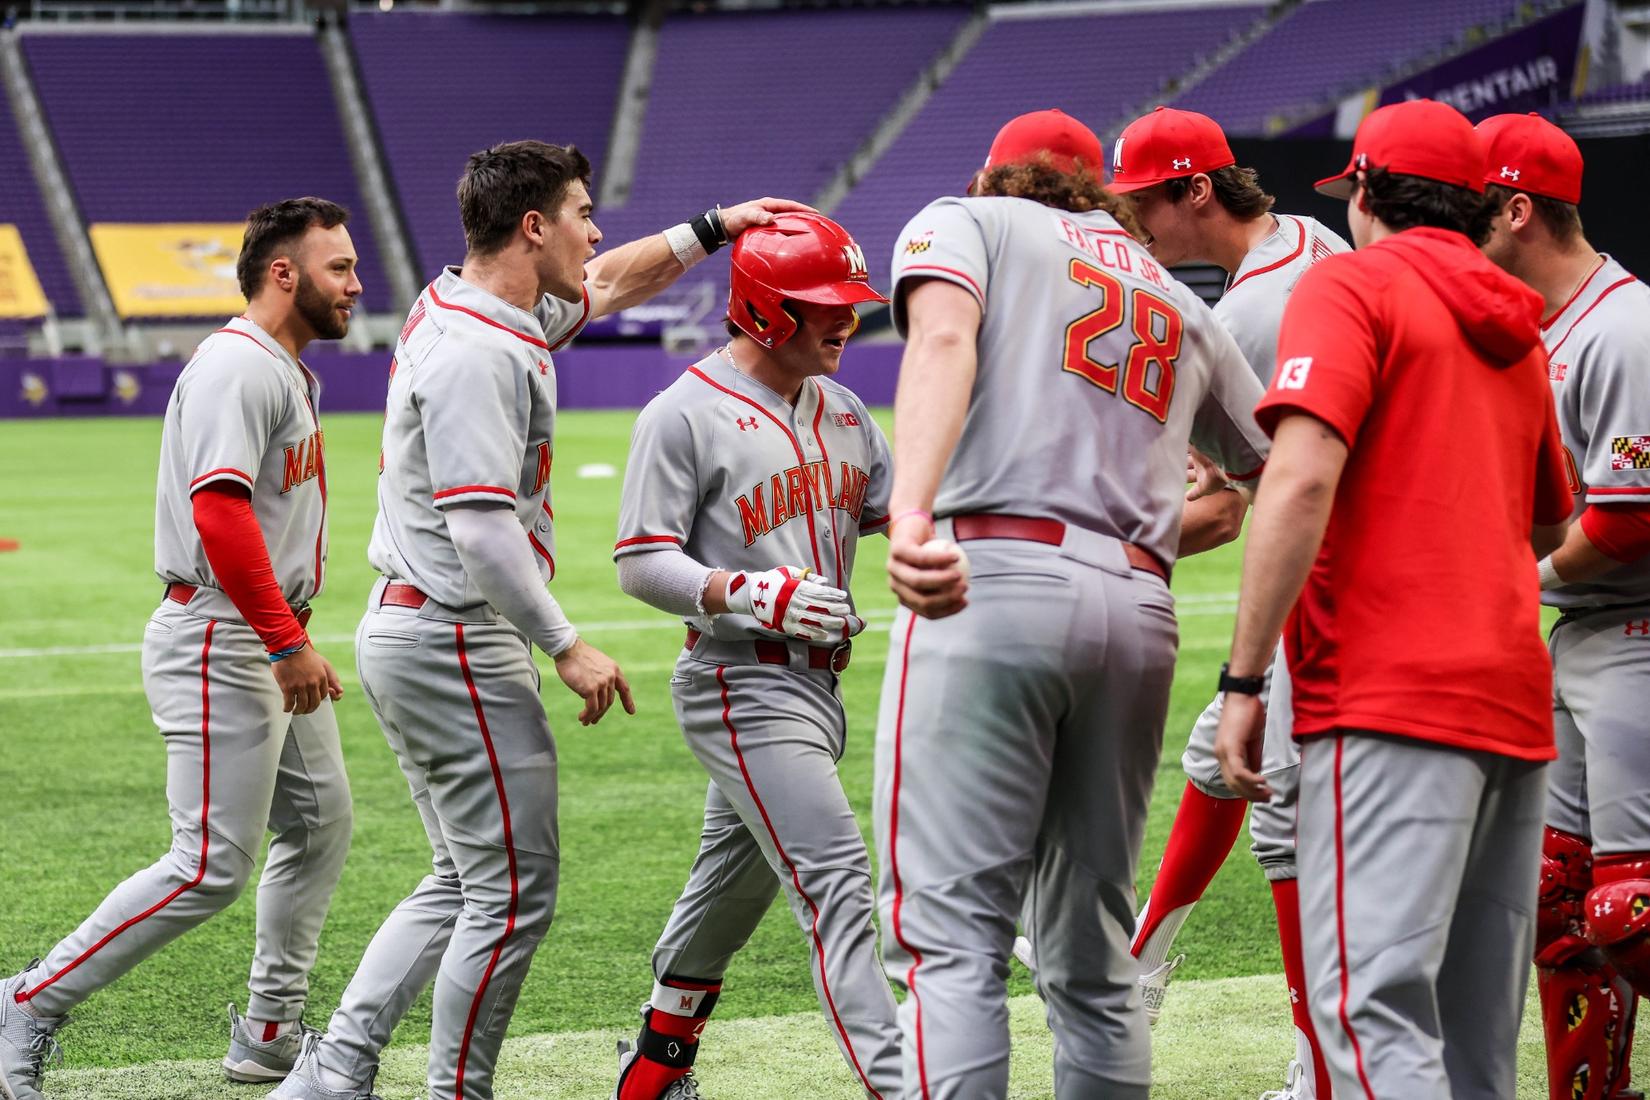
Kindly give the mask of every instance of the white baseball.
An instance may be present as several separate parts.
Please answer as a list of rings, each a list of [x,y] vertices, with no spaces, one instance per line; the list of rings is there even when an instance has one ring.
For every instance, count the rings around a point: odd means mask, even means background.
[[[968,580],[970,576],[970,562],[965,552],[958,544],[951,540],[936,537],[923,544],[922,549],[929,551],[948,551],[954,554],[956,558],[955,565],[960,571],[964,580]]]

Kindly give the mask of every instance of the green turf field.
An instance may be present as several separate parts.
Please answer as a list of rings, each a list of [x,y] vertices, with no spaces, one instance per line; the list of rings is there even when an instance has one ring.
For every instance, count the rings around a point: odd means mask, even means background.
[[[168,845],[161,746],[141,692],[137,647],[161,589],[152,572],[153,491],[159,420],[8,422],[0,433],[0,536],[23,544],[0,559],[5,631],[0,644],[0,971],[11,972],[70,930],[120,878],[155,859]],[[558,597],[588,639],[620,660],[637,692],[638,715],[613,712],[596,728],[578,727],[576,700],[552,674],[545,679],[545,701],[560,743],[563,875],[556,921],[522,993],[501,1072],[501,1097],[605,1096],[612,1038],[629,1033],[651,982],[647,956],[695,852],[705,780],[673,726],[666,682],[682,627],[619,593],[610,559],[619,487],[616,477],[580,477],[582,465],[622,467],[631,413],[567,413],[560,419],[556,469]],[[347,694],[337,707],[357,810],[353,850],[330,917],[313,981],[311,1023],[323,1024],[380,919],[427,871],[428,849],[401,777],[354,680],[350,639],[373,577],[364,553],[374,509],[378,416],[327,418],[331,538],[328,584],[309,629],[343,676]],[[254,912],[251,894],[82,1006],[63,1039],[68,1067],[47,1078],[48,1096],[160,1098],[261,1095],[264,1089],[230,1088],[213,1075],[225,1038],[224,1004],[244,1001]],[[1241,844],[1179,939],[1187,958],[1157,1037],[1162,1098],[1228,1100],[1271,1088],[1292,1050],[1266,885]],[[731,970],[701,1064],[711,1096],[853,1096],[848,1077],[819,1026],[802,939],[784,906],[777,906]],[[1231,548],[1181,563],[1174,580],[1182,618],[1182,658],[1147,841],[1142,887],[1147,888],[1183,783],[1177,761],[1187,728],[1206,702],[1229,635],[1239,558]],[[843,684],[851,726],[842,776],[869,835],[872,740],[892,602],[882,578],[883,540],[874,539],[861,552],[858,597],[871,622]],[[1017,1096],[1049,1095],[1047,1040],[1023,970],[1010,982],[1024,1051],[1015,1068]],[[427,996],[401,1027],[384,1082],[391,1100],[419,1095],[418,1049],[428,1036]],[[1526,1097],[1540,1097],[1538,1052],[1525,1042]],[[774,1051],[794,1050],[801,1068],[778,1077]]]

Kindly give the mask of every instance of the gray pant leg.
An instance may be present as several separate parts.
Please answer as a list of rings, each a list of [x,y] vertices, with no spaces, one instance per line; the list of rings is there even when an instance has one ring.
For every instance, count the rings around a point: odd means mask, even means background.
[[[651,957],[656,980],[670,975],[718,982],[725,974],[733,955],[744,946],[780,891],[780,881],[738,812],[713,781],[708,788],[700,848],[686,883]]]
[[[1167,702],[1168,675],[1145,672],[1173,667],[1173,622],[1166,588],[1134,577],[1118,549],[1110,573],[1027,543],[970,545],[974,576],[968,609],[942,621],[917,620],[903,610],[896,622],[879,715],[876,802],[885,957],[890,976],[911,991],[900,1009],[908,1091],[946,1100],[1003,1096],[1009,1079],[1005,980],[1016,923],[1035,867],[1029,921],[1039,955],[1039,980],[1056,1034],[1057,1095],[1076,1098],[1099,1086],[1121,1100],[1146,1097],[1150,1050],[1127,944],[1133,920],[1133,869]],[[1072,721],[1107,744],[1067,747],[1075,766],[1127,761],[1118,771],[1072,774],[1051,786],[1060,732]],[[1120,747],[1125,737],[1141,738],[1149,765]],[[1136,610],[1142,592],[1161,610]]]
[[[869,1094],[891,1100],[900,1094],[901,1073],[895,1001],[877,955],[869,858],[865,843],[835,767],[843,747],[844,723],[832,673],[758,665],[719,666],[685,659],[677,668],[692,682],[673,686],[679,718],[688,743],[729,805],[733,807],[784,893],[810,947],[812,975],[820,1003],[843,1056]],[[731,924],[721,931],[700,923],[696,961],[708,966],[738,949],[761,916],[755,909],[754,873],[734,842],[732,887],[747,899],[729,898]],[[672,927],[689,922],[691,914],[673,915]]]
[[[302,1016],[307,1000],[310,972],[315,962],[321,930],[348,853],[353,822],[350,792],[345,773],[335,712],[328,699],[314,713],[293,717],[281,754],[269,823],[273,835],[257,893],[256,945],[249,984],[248,1017],[267,1020],[297,1020]]]
[[[1561,763],[1551,788],[1555,804],[1552,824],[1591,839],[1597,856],[1650,852],[1650,738],[1645,737],[1644,705],[1650,698],[1650,638],[1636,631],[1650,613],[1650,609],[1642,605],[1593,614],[1555,626],[1550,643],[1554,661],[1557,704],[1570,720],[1566,741],[1560,744]],[[1586,827],[1574,830],[1561,821],[1578,822]]]
[[[1270,882],[1296,878],[1295,856],[1300,752],[1293,738],[1292,684],[1281,641],[1270,666],[1262,770],[1272,790],[1270,801],[1252,806],[1250,816],[1251,851]]]
[[[163,603],[146,627],[142,659],[145,691],[167,751],[167,796],[172,827],[172,846],[164,857],[120,883],[74,932],[51,948],[25,996],[44,1015],[62,1015],[185,932],[219,912],[237,898],[249,880],[269,815],[280,749],[288,724],[262,645],[247,626],[199,618],[175,604]]]
[[[1513,1073],[1529,955],[1539,829],[1529,827],[1530,769],[1500,757],[1367,733],[1316,736],[1303,745],[1300,796],[1300,886],[1304,943],[1312,1012],[1337,1094],[1401,1096],[1409,1100],[1464,1100],[1513,1095],[1512,1077],[1501,1092],[1453,1092],[1455,1073],[1471,1077],[1464,1067],[1498,1066]],[[1439,992],[1445,973],[1460,987],[1445,999]],[[1497,874],[1507,879],[1490,890],[1486,881]]]

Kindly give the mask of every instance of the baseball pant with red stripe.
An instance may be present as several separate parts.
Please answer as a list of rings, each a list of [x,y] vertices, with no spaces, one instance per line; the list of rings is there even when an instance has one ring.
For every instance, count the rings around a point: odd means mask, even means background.
[[[1504,1100],[1517,1092],[1517,1040],[1531,965],[1545,791],[1545,764],[1363,731],[1345,731],[1303,739],[1299,808],[1299,888],[1307,979],[1314,1021],[1339,1100]]]
[[[321,1066],[361,1085],[368,1080],[396,1025],[424,988],[435,982],[428,1082],[431,1100],[489,1100],[497,1056],[535,950],[549,929],[555,904],[559,864],[556,751],[539,693],[540,679],[526,638],[486,607],[458,613],[429,602],[421,608],[370,607],[357,632],[357,661],[365,694],[405,775],[432,849],[432,872],[393,911],[373,938],[332,1019],[317,1056]]]
[[[53,948],[33,973],[24,994],[44,1016],[61,1015],[236,899],[250,881],[256,855],[270,832],[268,857],[258,892],[256,939],[247,1015],[283,1022],[302,1016],[322,925],[348,851],[352,822],[351,801],[331,701],[306,717],[286,715],[262,643],[245,623],[207,618],[164,600],[146,627],[141,657],[145,693],[167,749],[167,795],[174,839],[167,855],[119,884],[81,926]]]
[[[708,643],[680,658],[671,682],[678,719],[689,747],[710,775],[700,852],[652,956],[654,973],[718,982],[782,889],[808,945],[811,972],[822,1010],[855,1081],[871,1096],[891,1100],[901,1096],[899,1035],[894,997],[877,955],[874,904],[867,847],[835,767],[845,748],[845,719],[833,671],[807,668],[806,646],[791,644],[791,665],[714,663],[736,649],[750,650],[750,643]]]
[[[987,1100],[1008,1094],[1009,1037],[1005,982],[1018,918],[1036,947],[1036,978],[1055,1040],[1055,1095],[1061,1099],[1147,1100],[1151,1049],[1130,944],[1134,924],[1136,871],[1163,734],[1178,638],[1172,595],[1158,576],[1131,568],[1118,541],[1069,527],[1063,548],[1007,539],[968,542],[973,577],[966,610],[936,622],[900,613],[893,632],[879,715],[875,806],[884,955],[889,975],[909,991],[900,1009],[907,1095],[925,1100]]]

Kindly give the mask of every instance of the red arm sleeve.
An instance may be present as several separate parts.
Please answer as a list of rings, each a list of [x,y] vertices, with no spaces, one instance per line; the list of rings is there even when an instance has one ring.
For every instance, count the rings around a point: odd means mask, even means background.
[[[1650,504],[1636,503],[1594,504],[1587,507],[1578,519],[1588,539],[1599,552],[1619,562],[1631,563],[1650,552]]]
[[[287,603],[276,580],[266,546],[252,510],[250,496],[245,487],[233,482],[217,482],[197,490],[192,496],[193,518],[209,563],[227,595],[271,653],[306,643],[308,637]]]

